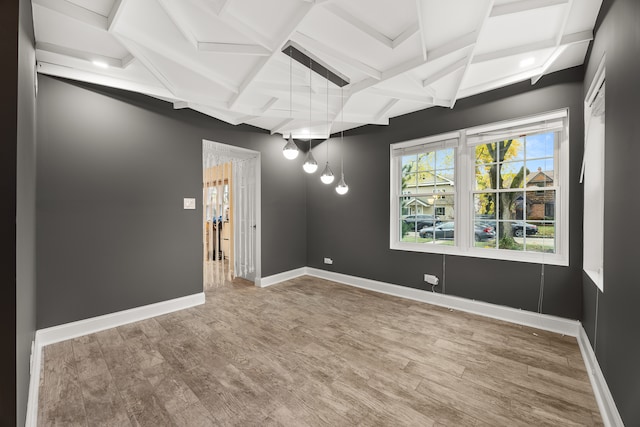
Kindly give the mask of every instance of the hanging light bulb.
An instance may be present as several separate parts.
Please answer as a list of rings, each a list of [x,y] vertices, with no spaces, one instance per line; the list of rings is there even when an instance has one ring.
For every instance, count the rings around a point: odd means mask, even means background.
[[[332,171],[329,166],[329,163],[327,162],[324,170],[321,176],[321,179],[322,183],[327,184],[331,184],[334,180],[334,175]]]
[[[344,179],[344,143],[343,139],[344,135],[344,129],[341,129],[341,146],[342,150],[341,155],[341,179],[335,189],[339,195],[343,195],[348,192],[349,188]],[[341,117],[342,127],[344,128],[344,105],[343,90],[341,87]]]
[[[303,170],[307,173],[311,174],[316,172],[318,168],[318,165],[310,149],[303,165]]]
[[[327,158],[326,165],[323,172],[321,176],[321,182],[328,185],[334,181],[334,175],[332,171],[329,166],[329,142],[330,136],[329,113],[329,104],[328,81],[329,81],[328,76],[328,71],[327,69],[326,84],[326,95],[327,117],[327,131],[328,137],[325,142],[327,149]]]
[[[291,135],[291,133],[287,143],[286,144],[283,149],[283,154],[286,159],[292,160],[298,157],[299,152],[298,148],[295,144]]]
[[[341,179],[336,187],[336,191],[339,195],[343,195],[347,193],[349,189],[349,188],[344,179],[344,175],[343,173]]]
[[[283,154],[286,159],[292,160],[298,157],[299,151],[298,147],[296,145],[293,140],[292,134],[290,133],[288,141],[283,149]],[[290,118],[292,118],[292,52],[290,47],[290,92]]]
[[[318,168],[317,162],[313,156],[312,151],[312,139],[310,135],[309,140],[309,150],[306,157],[305,161],[303,165],[303,170],[307,173],[311,174],[316,172]],[[312,73],[311,60],[310,58],[309,71],[310,76],[309,91],[309,100],[310,98],[309,106],[309,129],[311,134],[312,124],[312,105],[311,101],[312,91]]]

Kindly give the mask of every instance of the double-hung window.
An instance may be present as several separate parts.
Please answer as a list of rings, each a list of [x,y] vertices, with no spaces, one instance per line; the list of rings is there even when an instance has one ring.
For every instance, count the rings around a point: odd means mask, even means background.
[[[567,111],[563,110],[532,117],[470,128],[447,134],[399,143],[391,145],[391,220],[390,245],[392,249],[419,251],[564,265],[568,264],[568,152]]]

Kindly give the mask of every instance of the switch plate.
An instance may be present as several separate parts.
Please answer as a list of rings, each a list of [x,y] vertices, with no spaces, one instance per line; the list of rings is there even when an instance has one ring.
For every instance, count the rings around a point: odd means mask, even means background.
[[[329,264],[329,265],[333,264],[333,260],[331,258],[325,257],[324,260],[324,264]]]
[[[184,198],[184,210],[195,210],[196,208],[196,199],[194,198]]]

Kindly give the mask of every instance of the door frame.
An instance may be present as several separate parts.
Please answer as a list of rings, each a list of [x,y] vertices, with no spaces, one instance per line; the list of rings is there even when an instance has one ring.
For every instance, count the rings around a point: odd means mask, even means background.
[[[222,143],[206,139],[202,139],[202,144],[203,154],[205,141],[214,146],[213,151],[223,154],[228,157],[236,159],[256,158],[254,171],[256,184],[255,195],[256,210],[255,251],[255,273],[254,282],[255,286],[260,286],[261,274],[261,232],[262,228],[261,213],[262,208],[261,197],[261,152],[245,148]],[[204,164],[201,160],[201,167],[204,171]],[[234,253],[237,249],[237,245],[234,245]],[[204,241],[204,232],[203,230],[202,241]]]

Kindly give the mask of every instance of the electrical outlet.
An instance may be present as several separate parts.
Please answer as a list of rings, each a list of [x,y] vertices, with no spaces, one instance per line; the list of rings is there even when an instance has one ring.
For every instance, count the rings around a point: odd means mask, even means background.
[[[324,264],[328,264],[329,265],[333,264],[333,260],[331,258],[325,257],[324,260]]]
[[[437,276],[428,274],[424,274],[424,281],[434,286],[438,285],[439,281],[439,280]]]

